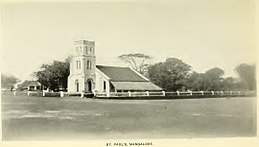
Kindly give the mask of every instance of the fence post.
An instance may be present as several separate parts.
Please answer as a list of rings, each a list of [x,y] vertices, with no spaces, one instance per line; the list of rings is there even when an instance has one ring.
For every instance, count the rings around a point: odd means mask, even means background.
[[[16,95],[16,91],[15,90],[13,94]]]
[[[131,97],[131,92],[129,90],[128,93],[129,97]]]
[[[216,91],[216,94],[219,95],[221,93],[218,91]]]
[[[203,96],[204,94],[204,92],[202,91],[200,91]]]
[[[176,91],[178,96],[179,94],[180,96],[180,92],[178,91]]]
[[[189,91],[191,96],[192,96],[192,91]]]
[[[232,91],[230,91],[230,95],[232,95]]]
[[[45,95],[45,91],[43,89],[43,98]]]
[[[149,96],[149,91],[146,91],[147,96]]]
[[[28,91],[27,95],[30,96],[30,91]]]
[[[81,97],[83,100],[84,96],[84,92],[81,92]]]
[[[162,91],[162,95],[165,96],[165,91]]]
[[[214,91],[211,91],[211,94],[214,95]]]
[[[95,98],[97,94],[97,90],[94,90],[93,92],[94,96]]]
[[[221,94],[224,95],[223,91],[221,91]]]
[[[60,97],[64,97],[64,92],[62,91],[60,91]]]
[[[107,97],[110,97],[110,92],[108,90],[106,93]]]

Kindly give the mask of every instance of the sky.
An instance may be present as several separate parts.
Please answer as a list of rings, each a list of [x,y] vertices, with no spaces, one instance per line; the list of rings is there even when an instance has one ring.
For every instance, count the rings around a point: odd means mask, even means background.
[[[233,69],[240,63],[256,63],[254,4],[253,0],[173,0],[171,1],[165,1],[103,2],[103,1],[80,3],[27,3],[1,4],[1,72],[14,75],[22,80],[31,79],[31,74],[40,69],[41,64],[45,64],[50,63],[54,60],[63,60],[71,54],[73,50],[73,41],[83,39],[95,41],[96,47],[95,46],[97,64],[116,65],[124,65],[117,57],[122,54],[133,53],[143,53],[153,57],[152,63],[163,62],[170,57],[178,58],[192,66],[192,70],[199,72],[204,72],[214,67],[219,67],[225,71],[225,77],[230,76],[238,76]]]

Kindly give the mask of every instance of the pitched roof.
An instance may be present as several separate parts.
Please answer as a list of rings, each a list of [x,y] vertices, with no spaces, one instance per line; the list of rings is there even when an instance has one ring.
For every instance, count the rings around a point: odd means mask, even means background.
[[[111,82],[117,90],[143,90],[147,91],[150,90],[161,90],[163,89],[154,84],[150,82]]]
[[[22,83],[21,84],[19,87],[23,87],[36,86],[41,86],[41,84],[39,82],[35,81],[25,81]]]
[[[110,78],[110,81],[125,82],[147,82],[148,80],[143,77],[128,67],[118,67],[110,66],[96,65],[96,69],[97,68],[106,75]]]

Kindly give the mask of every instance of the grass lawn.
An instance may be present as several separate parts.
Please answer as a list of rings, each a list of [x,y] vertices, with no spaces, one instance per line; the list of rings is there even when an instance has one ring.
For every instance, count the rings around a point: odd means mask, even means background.
[[[18,96],[14,96],[2,95],[2,126],[3,140],[24,140],[75,139],[112,139],[161,138],[171,138],[182,137],[186,138],[193,137],[248,137],[256,135],[256,98],[252,97],[242,98],[241,97],[233,98],[188,99],[162,100],[106,100],[96,99],[64,98],[36,97]]]

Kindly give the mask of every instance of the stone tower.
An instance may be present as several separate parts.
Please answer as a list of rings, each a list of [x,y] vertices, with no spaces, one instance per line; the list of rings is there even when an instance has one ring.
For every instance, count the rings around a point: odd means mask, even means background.
[[[79,40],[74,42],[73,53],[72,57],[70,61],[70,74],[68,78],[68,92],[85,92],[89,93],[93,91],[95,87],[96,77],[95,72],[96,64],[95,47],[95,43],[92,41],[83,40]]]

